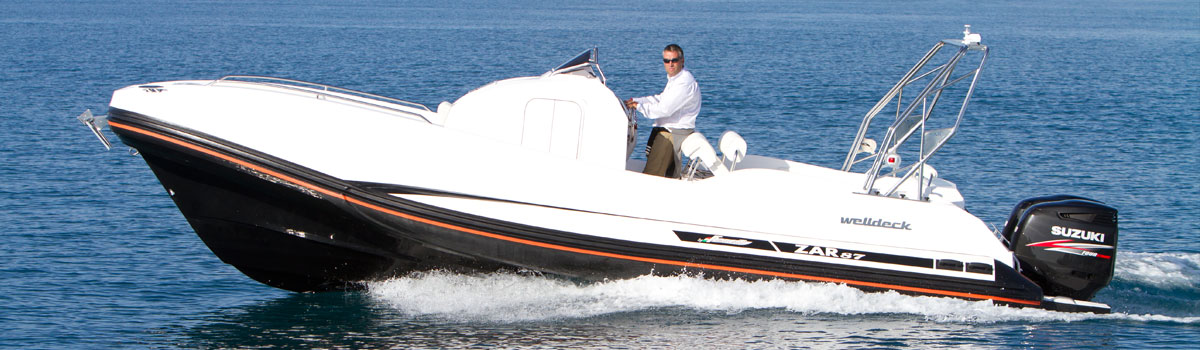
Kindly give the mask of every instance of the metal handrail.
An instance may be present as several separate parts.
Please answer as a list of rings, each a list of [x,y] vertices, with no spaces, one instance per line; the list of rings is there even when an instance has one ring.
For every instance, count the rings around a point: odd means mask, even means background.
[[[940,83],[942,86],[938,88],[938,96],[947,87],[960,81],[968,75],[973,77],[954,124],[949,130],[949,134],[938,139],[936,143],[927,152],[924,142],[926,141],[924,135],[924,123],[922,123],[922,131],[921,146],[919,152],[919,161],[913,164],[911,169],[888,191],[884,193],[884,196],[890,196],[896,192],[900,186],[914,174],[920,173],[919,178],[924,178],[924,166],[930,157],[944,146],[952,136],[956,135],[964,116],[970,97],[973,93],[978,77],[986,60],[988,55],[988,51],[985,46],[983,49],[983,56],[978,67],[968,74],[949,82],[945,82],[945,79]],[[924,181],[918,181],[918,193],[923,195],[925,186]],[[950,71],[947,71],[945,78],[949,78]],[[964,47],[960,52],[964,53],[968,48]],[[956,59],[961,58],[961,53]]]
[[[904,87],[911,83],[910,79],[938,52],[943,44],[939,42],[915,65],[906,74],[896,85],[892,87],[876,105],[872,107],[864,117],[853,143],[841,170],[846,171],[850,171],[850,166],[854,163],[853,159],[859,146],[863,141],[869,126],[873,118],[893,99],[901,92]]]
[[[378,102],[403,105],[408,107],[419,108],[429,112],[433,110],[422,104],[345,88],[310,82],[276,77],[245,75],[229,75],[213,81],[207,85],[212,85],[223,82],[230,81],[265,85],[292,90],[315,93],[321,98],[331,98],[371,106],[418,117],[427,122],[433,124],[430,120],[421,114],[379,103],[371,103]],[[345,97],[344,94],[369,99],[364,100]]]
[[[931,114],[927,112],[933,109],[940,98],[942,89],[936,87],[944,83],[953,65],[964,54],[964,49],[960,49],[947,63],[934,69],[939,72],[912,101],[906,109],[896,117],[896,121],[890,126],[882,142],[884,146],[883,154],[894,153],[902,145],[915,130],[915,126],[920,126],[923,134],[924,126]],[[897,139],[896,133],[898,127],[908,119],[918,106],[917,101],[921,101],[920,105],[925,112],[920,115],[920,119],[914,127],[914,130],[905,131],[906,135]],[[882,169],[884,157],[878,157],[867,173],[868,175],[864,190],[870,191],[873,187],[879,173]],[[927,96],[935,90],[937,91],[932,103],[926,108]],[[934,50],[940,50],[942,46],[936,45]],[[905,86],[914,82],[908,81]],[[897,101],[898,105],[904,101]]]
[[[869,160],[873,160],[869,169],[865,172],[866,178],[863,188],[867,193],[886,196],[893,196],[902,185],[915,174],[921,179],[925,178],[925,165],[930,157],[942,148],[957,131],[960,126],[980,73],[988,57],[988,48],[978,42],[978,35],[969,33],[969,26],[962,40],[943,40],[935,44],[918,63],[907,72],[864,117],[842,167],[842,171],[848,171],[856,164]],[[968,78],[972,77],[953,125],[949,128],[926,131],[926,124],[947,88]],[[882,193],[874,188],[875,182],[881,175],[888,154],[898,154],[900,148],[912,135],[921,134],[917,160],[913,164],[891,171],[892,176],[904,171],[903,176],[888,190]],[[864,157],[859,157],[859,148],[863,142],[873,119],[893,100],[897,103],[896,118],[888,128],[880,147]],[[970,51],[983,51],[978,67],[962,75],[952,79],[954,71],[961,59]],[[958,50],[943,64],[917,75],[945,45],[957,46]],[[923,89],[905,105],[902,97],[904,88],[933,75]],[[917,184],[918,200],[925,200],[924,195],[926,184],[923,180]]]

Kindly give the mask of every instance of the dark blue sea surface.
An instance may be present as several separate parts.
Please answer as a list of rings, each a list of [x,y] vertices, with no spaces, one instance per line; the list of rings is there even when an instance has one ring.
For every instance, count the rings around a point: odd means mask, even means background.
[[[793,348],[1189,348],[1200,342],[1200,26],[1200,3],[1194,1],[616,1],[612,2],[194,1],[0,1],[0,5],[0,249],[0,348]],[[540,74],[587,48],[597,47],[611,88],[622,98],[657,93],[665,80],[658,52],[667,43],[680,43],[705,95],[699,130],[710,136],[731,128],[743,134],[752,153],[838,167],[863,115],[936,40],[960,37],[964,23],[980,34],[992,53],[960,133],[931,161],[943,177],[958,184],[971,213],[1000,227],[1014,204],[1027,197],[1068,192],[1104,201],[1122,211],[1116,278],[1095,299],[1113,305],[1114,314],[1098,316],[999,307],[980,302],[862,292],[844,286],[782,281],[747,282],[658,277],[580,285],[540,277],[509,274],[460,275],[433,272],[376,283],[364,292],[297,294],[260,285],[217,259],[198,239],[140,157],[130,155],[122,145],[108,152],[74,117],[87,109],[104,114],[112,91],[127,85],[178,79],[212,79],[231,74],[269,75],[336,85],[436,106],[496,79]]]

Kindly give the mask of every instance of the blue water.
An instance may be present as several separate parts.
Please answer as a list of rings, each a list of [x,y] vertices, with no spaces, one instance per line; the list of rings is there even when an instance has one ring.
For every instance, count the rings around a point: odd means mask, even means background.
[[[971,348],[1186,348],[1200,342],[1200,114],[1200,7],[1196,1],[1110,1],[970,2],[966,1],[750,2],[710,1],[522,2],[518,3],[353,1],[334,4],[287,1],[2,1],[0,6],[0,236],[0,348],[442,348],[863,348],[868,347]],[[999,227],[1016,201],[1034,196],[1069,192],[1102,200],[1121,210],[1121,235],[1116,278],[1095,299],[1112,305],[1115,314],[1100,316],[1011,309],[967,301],[864,293],[843,286],[794,282],[721,282],[681,278],[649,278],[585,285],[512,274],[459,275],[432,273],[376,283],[362,293],[295,294],[257,284],[214,257],[193,233],[142,160],[122,147],[108,152],[73,118],[87,108],[103,114],[112,89],[152,81],[216,78],[228,74],[270,75],[325,83],[435,105],[499,78],[540,74],[586,48],[597,47],[611,87],[621,98],[656,93],[665,81],[657,52],[668,42],[680,43],[705,95],[699,130],[710,136],[732,128],[747,138],[750,152],[838,167],[861,116],[936,39],[959,37],[964,23],[980,33],[993,52],[961,132],[932,162],[944,178],[958,183],[972,213]]]

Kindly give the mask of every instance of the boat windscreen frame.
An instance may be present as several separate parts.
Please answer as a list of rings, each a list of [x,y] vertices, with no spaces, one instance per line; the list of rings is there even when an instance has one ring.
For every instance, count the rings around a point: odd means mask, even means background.
[[[545,75],[564,74],[585,71],[595,77],[599,78],[601,83],[606,85],[606,78],[598,62],[598,48],[594,47],[583,51],[571,59],[548,71]]]

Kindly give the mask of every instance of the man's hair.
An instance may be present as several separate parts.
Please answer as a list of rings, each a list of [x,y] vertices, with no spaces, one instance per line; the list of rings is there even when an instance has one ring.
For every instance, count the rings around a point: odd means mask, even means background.
[[[684,54],[683,50],[679,45],[675,44],[669,44],[663,49],[664,53],[665,51],[669,51],[674,52],[678,54],[679,58],[684,58]]]

